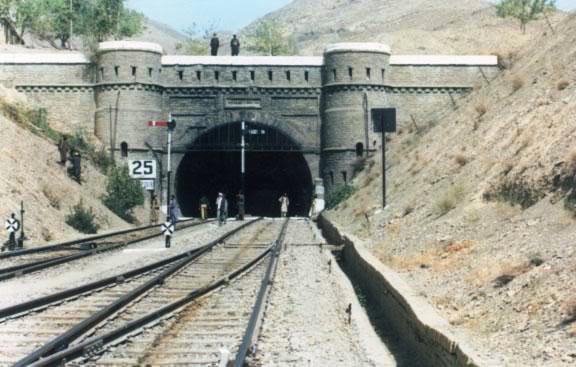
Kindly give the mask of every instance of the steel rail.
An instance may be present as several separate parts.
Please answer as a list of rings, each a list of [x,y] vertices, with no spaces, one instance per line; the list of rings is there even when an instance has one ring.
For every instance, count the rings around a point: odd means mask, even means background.
[[[93,282],[80,286],[59,292],[11,306],[5,308],[0,310],[0,319],[16,316],[36,309],[41,307],[45,307],[55,303],[106,287],[114,284],[121,283],[128,279],[141,275],[192,255],[198,251],[216,241],[220,241],[236,233],[248,225],[262,219],[258,218],[243,225],[231,231],[206,245],[199,248],[182,253],[127,272]]]
[[[224,240],[248,226],[258,221],[258,219],[247,223],[233,230],[204,246],[199,250],[172,265],[157,276],[122,296],[115,301],[73,327],[61,335],[46,343],[41,347],[35,350],[14,364],[14,367],[23,367],[28,366],[43,357],[48,356],[58,351],[68,347],[72,342],[92,328],[128,304],[154,287],[163,284],[164,280],[207,252]]]
[[[118,249],[136,243],[148,240],[163,235],[157,232],[156,234],[150,235],[140,238],[109,246],[105,248],[96,248],[88,250],[79,250],[81,253],[70,255],[66,255],[52,259],[44,260],[16,266],[9,268],[0,269],[0,281],[18,277],[23,275],[41,270],[86,257]],[[183,226],[181,229],[185,229],[205,224],[210,222],[202,222]]]
[[[220,287],[228,284],[228,283],[250,269],[265,257],[270,254],[272,250],[272,245],[247,264],[223,277],[213,282],[206,286],[191,292],[186,296],[144,316],[138,319],[131,321],[124,325],[101,336],[91,338],[83,342],[64,350],[60,351],[30,365],[32,367],[57,366],[81,356],[97,352],[106,345],[132,332],[145,326],[203,296]],[[21,366],[16,364],[14,367]]]
[[[272,282],[274,278],[280,252],[282,248],[289,220],[288,217],[283,224],[280,234],[273,247],[272,252],[265,275],[263,279],[254,305],[253,310],[239,349],[236,354],[236,358],[234,362],[234,367],[243,367],[247,356],[252,350],[252,346],[254,345],[254,341],[257,337],[257,330],[261,324],[263,316],[264,305],[267,300]]]
[[[20,256],[37,253],[59,250],[69,247],[93,241],[116,236],[140,231],[158,227],[159,229],[162,224],[156,224],[154,225],[150,225],[122,230],[104,234],[86,237],[79,239],[75,239],[51,245],[34,247],[32,248],[18,250],[2,253],[0,253],[0,259]],[[185,219],[176,223],[186,223],[195,219]],[[197,225],[208,223],[215,220],[211,220],[198,223]]]

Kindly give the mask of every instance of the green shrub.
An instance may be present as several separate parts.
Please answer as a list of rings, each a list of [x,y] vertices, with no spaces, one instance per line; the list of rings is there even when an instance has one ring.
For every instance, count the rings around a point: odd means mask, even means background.
[[[133,208],[144,203],[144,194],[140,183],[129,176],[128,168],[125,166],[120,167],[114,167],[110,170],[106,190],[106,194],[103,198],[103,202],[109,209],[120,217],[129,222],[133,222],[134,220],[132,213]]]
[[[366,157],[357,157],[353,163],[352,164],[353,175],[355,176],[357,175],[365,169],[367,161]]]
[[[91,159],[96,166],[102,173],[107,174],[109,170],[114,164],[110,155],[104,148],[100,150],[92,150],[89,154]]]
[[[345,186],[336,187],[332,192],[327,195],[326,204],[326,209],[332,209],[338,205],[342,202],[346,200],[356,191],[355,187],[347,185],[343,185]]]
[[[82,199],[78,204],[73,207],[70,214],[66,216],[65,223],[82,233],[90,234],[97,233],[99,226],[95,222],[95,215],[92,208],[85,208],[83,204]]]
[[[522,209],[526,209],[537,203],[541,199],[545,196],[545,193],[532,186],[532,185],[521,178],[516,179],[503,182],[487,191],[483,195],[484,199],[488,201],[496,201],[507,202],[512,205],[520,205]]]

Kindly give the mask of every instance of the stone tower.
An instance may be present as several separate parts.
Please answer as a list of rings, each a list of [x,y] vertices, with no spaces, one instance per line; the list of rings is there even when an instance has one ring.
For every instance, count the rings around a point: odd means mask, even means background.
[[[328,46],[324,53],[324,70],[322,92],[323,101],[322,106],[322,175],[328,192],[338,186],[346,184],[352,177],[355,163],[370,151],[375,149],[380,140],[380,134],[374,133],[369,114],[371,107],[386,105],[386,95],[385,84],[387,72],[389,67],[390,49],[387,45],[372,43],[343,43]]]
[[[155,146],[161,134],[161,129],[150,129],[146,127],[146,122],[152,119],[163,119],[163,113],[162,58],[163,50],[159,45],[151,43],[114,41],[101,43],[98,50],[97,58],[97,80],[95,95],[97,109],[95,116],[95,135],[107,144],[110,140],[111,128],[115,134],[116,148],[119,149],[123,143],[130,150],[146,149],[144,142],[148,142]],[[115,122],[119,123],[114,128]]]

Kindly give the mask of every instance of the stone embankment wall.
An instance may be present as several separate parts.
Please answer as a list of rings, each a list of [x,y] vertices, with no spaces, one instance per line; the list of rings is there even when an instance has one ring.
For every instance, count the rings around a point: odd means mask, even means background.
[[[484,361],[468,346],[453,335],[447,322],[439,316],[433,308],[418,296],[414,292],[395,272],[385,266],[366,250],[360,240],[345,234],[339,228],[324,217],[320,215],[319,223],[324,235],[331,244],[344,245],[343,256],[346,269],[353,281],[363,286],[367,294],[372,307],[377,307],[385,312],[386,317],[385,324],[392,328],[394,334],[402,339],[402,344],[418,355],[418,360],[425,361],[424,365],[439,367],[457,367],[486,366],[491,365]]]

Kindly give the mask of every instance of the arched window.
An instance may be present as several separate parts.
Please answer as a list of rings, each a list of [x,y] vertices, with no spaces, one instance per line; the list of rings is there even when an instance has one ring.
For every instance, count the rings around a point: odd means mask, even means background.
[[[126,142],[122,142],[120,145],[121,153],[121,157],[124,158],[128,157],[128,143]]]
[[[356,145],[356,156],[358,157],[362,157],[364,153],[364,148],[363,143],[359,142]]]

